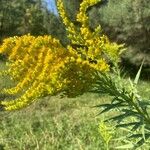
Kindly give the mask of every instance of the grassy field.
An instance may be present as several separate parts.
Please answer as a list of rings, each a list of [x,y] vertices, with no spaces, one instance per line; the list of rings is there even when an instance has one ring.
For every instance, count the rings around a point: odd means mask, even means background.
[[[109,97],[105,96],[100,96],[93,94],[88,93],[76,98],[65,98],[61,99],[58,97],[46,97],[38,101],[29,107],[19,111],[9,112],[0,112],[0,150],[105,150],[104,143],[98,130],[99,123],[103,120],[107,118],[107,115],[96,116],[100,110],[90,107],[109,100]],[[114,131],[113,138],[110,142],[110,150],[113,150],[115,147],[124,144],[120,141],[115,139],[126,134],[126,131],[118,130]],[[139,89],[142,95],[150,99],[150,84],[147,82],[143,82],[141,81]],[[10,84],[9,80],[6,78],[0,78],[0,89]],[[0,61],[0,69],[2,69],[6,66]],[[148,146],[144,150],[149,150]],[[111,115],[112,111],[109,115]]]

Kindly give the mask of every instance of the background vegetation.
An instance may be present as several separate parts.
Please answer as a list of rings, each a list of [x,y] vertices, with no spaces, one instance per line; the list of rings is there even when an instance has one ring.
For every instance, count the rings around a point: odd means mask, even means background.
[[[59,19],[59,17],[55,15],[49,10],[48,9],[46,4],[45,1],[41,0],[15,0],[11,1],[7,0],[0,0],[0,40],[4,39],[6,37],[19,35],[23,35],[29,33],[33,35],[39,35],[50,34],[61,39],[63,39],[62,36],[65,36],[65,31],[64,27]]]
[[[104,142],[99,132],[98,127],[101,121],[102,121],[108,117],[108,114],[103,115],[99,116],[99,109],[90,108],[96,105],[105,103],[110,100],[108,96],[102,96],[95,94],[87,93],[79,97],[73,98],[66,98],[60,99],[58,95],[58,97],[48,97],[42,98],[37,102],[30,106],[22,110],[13,112],[0,112],[0,122],[1,120],[0,129],[0,150],[37,150],[106,150],[104,147]],[[113,137],[110,143],[110,150],[119,145],[126,144],[117,138],[127,135],[128,131],[117,129],[119,130],[113,130]],[[141,81],[139,89],[141,94],[146,98],[150,98],[149,91],[150,93],[150,87],[149,83]],[[4,78],[0,78],[0,89],[1,89],[12,84],[6,77],[2,77]],[[6,67],[4,62],[0,62],[0,69],[4,69]],[[145,147],[145,150],[149,150],[149,147]],[[110,112],[109,117],[114,113]],[[110,126],[113,126],[112,122]]]

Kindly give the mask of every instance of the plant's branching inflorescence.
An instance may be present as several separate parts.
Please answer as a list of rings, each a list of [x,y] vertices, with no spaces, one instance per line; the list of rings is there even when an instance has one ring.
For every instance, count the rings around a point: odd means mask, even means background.
[[[88,19],[88,15],[86,13],[87,9],[101,0],[85,0],[81,3],[79,11],[77,15],[77,21],[80,23],[80,27],[76,27],[69,19],[64,8],[62,0],[58,0],[57,4],[59,12],[64,24],[65,24],[69,40],[70,38],[70,44],[65,47],[56,39],[50,36],[41,36],[35,37],[30,35],[26,35],[19,37],[13,37],[5,39],[3,43],[0,47],[0,53],[5,54],[8,58],[8,71],[3,71],[12,77],[10,78],[18,83],[15,86],[10,88],[4,88],[1,93],[14,95],[19,93],[20,96],[16,99],[10,100],[5,99],[0,102],[3,109],[6,110],[15,110],[20,109],[30,104],[38,98],[47,95],[55,95],[59,93],[62,93],[70,97],[72,97],[83,93],[89,90],[95,82],[97,78],[93,75],[95,71],[106,72],[110,70],[109,63],[110,61],[117,62],[119,61],[120,50],[122,46],[115,43],[111,43],[105,35],[100,34],[101,30],[100,25],[92,32],[89,27]],[[75,45],[81,45],[79,46],[73,46]]]

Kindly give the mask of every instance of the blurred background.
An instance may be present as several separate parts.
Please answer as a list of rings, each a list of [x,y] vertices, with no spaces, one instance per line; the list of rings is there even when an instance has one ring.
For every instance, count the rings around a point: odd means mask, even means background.
[[[145,80],[150,78],[150,14],[150,0],[102,0],[100,3],[92,7],[88,10],[89,18],[90,18],[89,22],[91,29],[101,24],[104,33],[111,39],[109,40],[119,43],[125,43],[127,50],[122,57],[122,67],[131,75],[135,75],[144,57],[145,58],[144,67],[143,66],[142,76]],[[32,35],[43,35],[48,34],[52,35],[60,40],[64,45],[69,42],[66,37],[66,31],[61,19],[58,14],[56,6],[56,0],[12,0],[14,1],[6,0],[0,0],[0,44],[4,38],[17,35],[20,36],[29,33]],[[79,6],[82,0],[63,0],[69,18],[75,23],[77,23],[75,20],[76,14],[79,8]],[[1,59],[3,58],[1,55]]]

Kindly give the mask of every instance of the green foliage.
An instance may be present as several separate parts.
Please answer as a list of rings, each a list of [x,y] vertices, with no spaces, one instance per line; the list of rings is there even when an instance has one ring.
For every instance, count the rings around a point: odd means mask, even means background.
[[[1,0],[0,3],[0,32],[1,34],[0,41],[4,38],[10,36],[19,35],[23,35],[29,33],[33,35],[41,35],[50,34],[64,40],[62,40],[65,44],[65,31],[64,27],[60,21],[58,17],[48,10],[46,4],[42,1],[44,0],[15,0],[11,1],[7,0]]]
[[[112,98],[111,102],[98,105],[96,106],[103,109],[100,114],[101,114],[112,111],[118,111],[118,114],[104,121],[113,121],[117,122],[116,127],[120,127],[122,128],[129,129],[129,133],[126,137],[131,140],[132,139],[135,141],[133,142],[128,141],[129,145],[128,146],[131,146],[135,149],[139,147],[145,143],[150,137],[150,113],[149,115],[150,109],[150,101],[142,98],[140,96],[138,93],[136,86],[131,80],[124,81],[120,78],[119,74],[114,75],[104,74],[99,74],[99,78],[95,87],[92,91],[97,93],[110,95]],[[135,80],[137,84],[137,81],[139,77],[139,72],[138,73]],[[127,144],[126,146],[125,144],[125,148],[127,148]]]
[[[74,23],[76,19],[76,15],[79,9],[80,3],[83,1],[81,0],[63,0],[63,2],[65,6],[65,8],[67,12],[68,16],[71,20],[72,21],[74,21]]]
[[[142,69],[144,62],[144,58],[142,62],[142,63],[138,71],[134,81],[134,84],[137,84],[139,80]]]
[[[114,135],[115,130],[111,127],[107,125],[104,121],[101,121],[99,125],[99,131],[100,135],[103,140],[104,146],[106,150],[109,150],[110,141],[111,141]]]
[[[97,7],[93,8],[90,12],[91,20],[91,26],[93,27],[100,23],[106,34],[113,40],[126,43],[128,50],[125,56],[124,57],[125,61],[129,61],[127,62],[136,66],[140,66],[140,64],[144,57],[145,55],[145,61],[144,66],[146,67],[150,66],[150,48],[149,50],[150,44],[149,38],[150,36],[150,25],[149,27],[150,21],[150,1],[148,0],[124,0],[120,1],[116,0],[110,0],[104,5],[99,5],[99,7]]]
[[[57,16],[51,13],[51,15],[50,13],[47,19],[50,21],[47,23],[48,33],[54,37],[59,39],[63,45],[67,45],[69,41],[68,41],[66,33],[65,27],[60,18],[58,17],[60,16]]]

